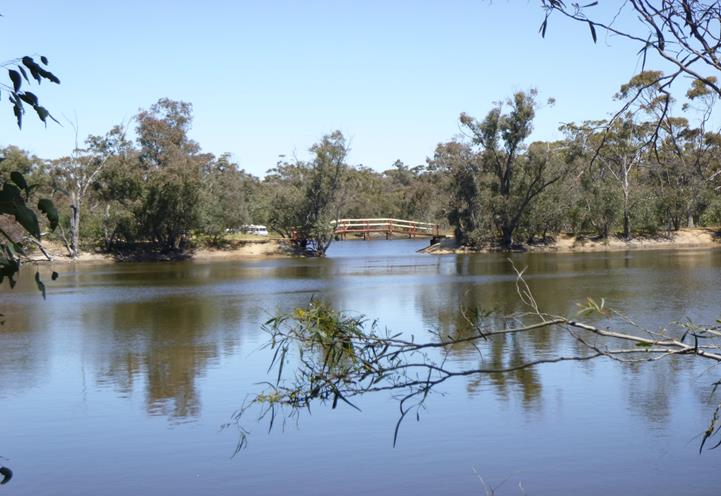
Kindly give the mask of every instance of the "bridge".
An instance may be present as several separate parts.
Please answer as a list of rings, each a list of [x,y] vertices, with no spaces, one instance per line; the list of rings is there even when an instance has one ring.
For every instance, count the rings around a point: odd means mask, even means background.
[[[440,231],[437,224],[390,218],[366,218],[362,219],[340,219],[331,223],[334,225],[334,231],[338,239],[346,239],[348,234],[361,236],[366,240],[371,233],[384,234],[387,240],[394,235],[406,236],[410,238],[414,238],[420,236],[425,236],[437,239],[445,237]]]

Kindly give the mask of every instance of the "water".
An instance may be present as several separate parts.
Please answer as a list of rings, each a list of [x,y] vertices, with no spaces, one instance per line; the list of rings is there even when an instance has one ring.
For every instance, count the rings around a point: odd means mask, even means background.
[[[721,450],[698,454],[699,434],[705,429],[714,404],[709,402],[710,383],[719,378],[718,368],[681,358],[638,366],[603,360],[548,365],[506,376],[471,377],[447,383],[429,402],[418,423],[414,418],[402,424],[398,447],[391,447],[398,405],[390,396],[377,395],[361,399],[362,414],[344,406],[334,410],[319,407],[267,435],[267,423],[244,422],[251,431],[248,448],[232,458],[238,437],[236,429],[220,429],[265,376],[268,358],[259,324],[275,312],[306,304],[311,297],[325,298],[339,308],[378,318],[383,326],[421,336],[430,328],[447,335],[461,335],[468,327],[458,310],[519,311],[512,268],[504,255],[431,256],[414,254],[424,241],[336,242],[327,259],[257,260],[245,262],[177,263],[58,266],[61,278],[49,284],[48,299],[43,303],[27,271],[17,289],[1,293],[4,324],[0,329],[0,453],[16,477],[0,490],[16,495],[240,494],[268,495],[325,494],[485,494],[482,480],[501,494],[537,494],[720,494],[721,478],[718,467]],[[528,266],[527,277],[541,307],[550,312],[574,314],[577,302],[602,297],[646,326],[655,327],[686,317],[709,323],[720,316],[721,251],[657,251],[605,254],[533,254],[512,256],[518,267]],[[559,333],[544,332],[497,342],[485,358],[485,365],[573,351],[573,343]],[[480,363],[474,348],[457,348],[450,353],[453,364],[472,366]]]

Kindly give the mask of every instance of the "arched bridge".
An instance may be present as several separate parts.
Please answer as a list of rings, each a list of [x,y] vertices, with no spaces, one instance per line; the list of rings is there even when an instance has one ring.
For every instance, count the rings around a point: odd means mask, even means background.
[[[336,236],[340,239],[345,239],[348,234],[362,236],[365,240],[371,233],[384,234],[387,240],[394,235],[406,236],[412,238],[422,236],[434,238],[441,238],[445,236],[441,234],[437,224],[390,218],[365,218],[361,219],[341,219],[331,222],[334,226]]]

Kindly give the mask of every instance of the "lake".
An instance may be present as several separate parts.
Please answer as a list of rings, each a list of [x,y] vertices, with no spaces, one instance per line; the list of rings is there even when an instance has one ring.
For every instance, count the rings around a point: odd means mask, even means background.
[[[239,430],[222,427],[266,377],[269,356],[260,324],[275,313],[306,305],[312,297],[325,299],[340,309],[369,316],[387,328],[427,338],[429,328],[453,337],[467,331],[460,309],[512,313],[523,309],[515,289],[515,274],[505,254],[428,256],[414,253],[428,241],[416,240],[335,242],[326,259],[269,259],[245,261],[55,266],[61,278],[48,284],[48,299],[43,302],[26,267],[18,288],[1,292],[4,324],[0,329],[0,464],[11,467],[16,475],[0,492],[16,495],[66,494],[81,495],[170,494],[334,495],[341,494],[396,495],[486,494],[484,482],[499,494],[649,494],[715,495],[721,493],[721,450],[698,452],[699,443],[719,396],[709,400],[711,385],[721,374],[708,362],[681,357],[648,364],[626,364],[606,359],[545,365],[509,375],[460,378],[446,383],[430,398],[420,418],[403,422],[396,448],[391,444],[399,407],[391,395],[377,394],[360,399],[361,413],[341,404],[336,410],[321,406],[268,432],[268,422],[242,421],[250,432],[248,446],[233,457]],[[528,268],[525,276],[543,310],[573,315],[586,297],[601,298],[642,325],[655,328],[686,317],[709,324],[721,316],[721,250],[569,254],[513,254],[515,265]],[[497,341],[486,361],[560,355],[575,345],[565,333],[550,331]],[[474,348],[458,348],[450,351],[449,361],[468,366],[480,363]]]

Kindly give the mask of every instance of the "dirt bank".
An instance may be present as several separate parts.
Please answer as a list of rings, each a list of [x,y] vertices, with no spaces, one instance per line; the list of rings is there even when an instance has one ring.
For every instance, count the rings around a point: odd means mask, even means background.
[[[112,254],[92,252],[82,252],[78,258],[74,259],[67,256],[67,252],[60,243],[44,242],[43,247],[50,256],[53,263],[108,263],[128,261],[140,261],[209,260],[235,260],[276,257],[288,257],[293,255],[291,250],[287,243],[278,239],[261,240],[235,241],[222,247],[215,248],[203,247],[190,250],[181,253],[163,254],[148,252],[131,252],[119,254]],[[31,260],[35,262],[49,262],[41,252],[37,251],[32,253]]]
[[[557,236],[551,242],[519,246],[513,251],[566,253],[641,250],[684,249],[714,248],[721,247],[721,232],[715,229],[700,228],[696,229],[683,229],[676,232],[662,233],[652,236],[637,236],[630,240],[625,240],[618,237],[610,237],[606,240],[595,238],[561,234]],[[485,253],[499,250],[489,246],[479,249],[471,249],[467,247],[458,246],[453,239],[449,239],[425,249],[421,252],[435,254],[462,253]]]
[[[192,260],[231,260],[253,258],[282,257],[286,257],[295,256],[287,241],[271,239],[272,240],[248,241],[240,241],[229,247],[217,248],[203,248],[195,250],[192,254]]]

